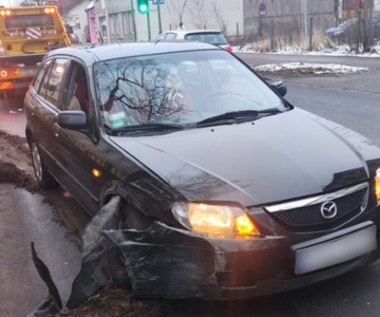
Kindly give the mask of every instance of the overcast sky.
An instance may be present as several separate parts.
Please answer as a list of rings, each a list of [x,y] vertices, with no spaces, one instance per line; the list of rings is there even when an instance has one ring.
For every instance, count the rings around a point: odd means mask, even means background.
[[[12,6],[14,2],[13,0],[0,0],[0,5],[8,7],[8,6]]]

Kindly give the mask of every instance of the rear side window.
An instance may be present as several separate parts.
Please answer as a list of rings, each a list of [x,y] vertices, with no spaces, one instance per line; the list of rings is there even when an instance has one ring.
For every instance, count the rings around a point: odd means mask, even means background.
[[[173,40],[177,38],[177,35],[174,33],[167,33],[165,39],[168,40]]]
[[[52,103],[57,106],[58,105],[59,95],[60,90],[63,79],[64,74],[68,64],[68,59],[59,58],[54,61],[54,63],[51,68],[51,71],[47,74],[49,75],[44,77],[40,90],[40,95]]]
[[[39,92],[39,88],[42,81],[44,77],[48,70],[52,60],[47,60],[42,66],[39,70],[37,74],[33,83],[33,86],[36,91]]]

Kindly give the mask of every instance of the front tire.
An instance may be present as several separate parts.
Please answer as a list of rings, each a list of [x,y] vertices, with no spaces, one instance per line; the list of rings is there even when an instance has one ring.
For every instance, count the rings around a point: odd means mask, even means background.
[[[32,157],[32,161],[37,181],[39,186],[44,189],[54,189],[58,187],[58,183],[57,182],[49,172],[46,167],[44,163],[40,154],[39,148],[36,142],[32,139],[30,145]]]

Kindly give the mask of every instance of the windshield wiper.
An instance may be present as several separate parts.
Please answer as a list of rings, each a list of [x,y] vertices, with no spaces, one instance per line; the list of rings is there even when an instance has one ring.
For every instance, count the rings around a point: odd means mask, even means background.
[[[213,116],[197,122],[196,127],[204,127],[213,125],[217,125],[232,124],[255,120],[255,119],[260,118],[266,115],[281,113],[282,111],[276,108],[269,108],[271,109],[259,110],[247,110],[228,112],[219,115]]]
[[[148,124],[135,125],[123,127],[111,129],[110,132],[113,135],[121,135],[125,133],[130,133],[151,132],[157,132],[172,131],[181,130],[185,128],[181,125],[175,124],[152,123]]]

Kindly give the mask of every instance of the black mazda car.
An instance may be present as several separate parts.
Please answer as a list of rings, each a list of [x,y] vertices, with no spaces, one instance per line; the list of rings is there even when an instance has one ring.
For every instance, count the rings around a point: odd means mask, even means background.
[[[120,202],[112,214],[114,224],[102,232],[115,249],[114,260],[124,272],[137,296],[170,298],[197,297],[211,299],[242,298],[290,290],[340,275],[379,259],[378,230],[380,222],[380,148],[355,132],[289,104],[276,84],[269,84],[235,56],[224,50],[205,43],[179,42],[117,44],[86,49],[76,48],[58,49],[49,53],[31,85],[25,99],[25,110],[27,118],[26,135],[31,151],[36,176],[40,186],[47,189],[61,185],[94,217],[117,196]]]

